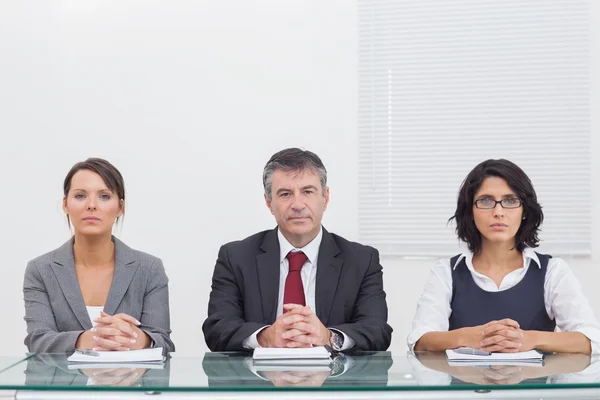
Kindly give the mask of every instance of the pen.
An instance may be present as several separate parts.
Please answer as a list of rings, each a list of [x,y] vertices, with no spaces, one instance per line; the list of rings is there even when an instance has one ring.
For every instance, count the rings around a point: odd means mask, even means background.
[[[490,356],[492,354],[489,352],[477,349],[466,347],[462,347],[454,350],[456,353],[472,355],[486,356]]]
[[[98,356],[101,355],[97,352],[92,350],[82,349],[76,349],[75,351],[78,353],[91,356]]]

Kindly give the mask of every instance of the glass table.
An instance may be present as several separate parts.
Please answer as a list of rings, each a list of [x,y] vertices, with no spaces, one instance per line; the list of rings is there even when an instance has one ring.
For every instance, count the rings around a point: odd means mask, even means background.
[[[0,398],[37,399],[86,399],[92,397],[100,399],[129,398],[194,399],[198,398],[225,399],[241,398],[248,399],[271,398],[300,399],[360,399],[364,398],[393,399],[436,399],[565,398],[600,398],[600,361],[584,355],[547,354],[543,363],[522,365],[470,365],[450,366],[444,353],[393,354],[389,352],[360,352],[338,357],[329,365],[255,365],[249,353],[207,353],[201,358],[187,357],[174,353],[161,365],[128,364],[124,365],[74,365],[67,362],[68,354],[36,354],[17,359],[0,357]]]

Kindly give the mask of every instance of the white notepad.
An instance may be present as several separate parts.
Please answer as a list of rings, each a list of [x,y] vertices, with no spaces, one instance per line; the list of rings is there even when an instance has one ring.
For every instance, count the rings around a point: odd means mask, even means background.
[[[94,363],[92,364],[102,363],[159,363],[165,360],[162,347],[153,348],[125,351],[98,351],[100,352],[85,351],[92,354],[82,354],[76,350],[68,359],[69,362],[74,363]]]
[[[317,363],[322,364],[331,362],[331,353],[323,346],[314,346],[316,347],[304,348],[258,348],[254,350],[253,357],[254,361],[264,361],[268,360],[272,362],[278,361],[297,360],[305,364],[312,363]]]
[[[446,354],[449,362],[479,362],[484,363],[488,362],[492,363],[507,362],[512,361],[529,362],[534,363],[543,361],[543,354],[535,350],[525,351],[527,352],[507,353],[492,353],[488,355],[465,354],[454,350],[446,350]]]

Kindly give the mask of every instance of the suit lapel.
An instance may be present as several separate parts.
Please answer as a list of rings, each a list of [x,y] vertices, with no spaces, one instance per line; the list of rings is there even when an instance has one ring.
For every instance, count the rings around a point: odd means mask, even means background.
[[[132,279],[136,272],[139,265],[139,263],[137,262],[134,251],[118,239],[113,236],[113,240],[115,247],[115,266],[112,283],[109,291],[106,303],[104,307],[104,312],[108,314],[113,315],[121,302],[130,285]]]
[[[323,236],[318,255],[315,295],[316,311],[317,316],[322,323],[327,326],[329,316],[337,286],[343,263],[343,259],[339,257],[340,251],[331,234],[323,227]]]
[[[280,269],[280,249],[277,234],[277,229],[266,233],[260,249],[265,252],[256,256],[259,283],[259,287],[263,312],[263,318],[266,323],[272,323],[276,320],[276,315],[279,291]]]
[[[63,293],[71,309],[84,330],[90,330],[92,326],[84,301],[76,274],[73,253],[73,238],[56,250],[52,264],[52,269],[57,279]]]

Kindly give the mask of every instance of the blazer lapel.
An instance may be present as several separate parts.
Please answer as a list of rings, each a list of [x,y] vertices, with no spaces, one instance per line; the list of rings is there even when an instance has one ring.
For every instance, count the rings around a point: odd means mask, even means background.
[[[343,263],[343,259],[339,257],[340,251],[331,234],[323,227],[323,236],[318,255],[315,295],[316,311],[317,316],[323,325],[327,326],[329,316],[336,290]]]
[[[73,238],[56,250],[52,265],[52,269],[57,279],[63,293],[71,309],[84,330],[88,330],[92,328],[92,324],[90,320],[80,288],[76,273],[73,252]]]
[[[108,314],[113,315],[121,302],[130,285],[131,281],[137,270],[139,264],[132,249],[113,236],[113,240],[115,248],[115,264],[113,278],[104,309],[104,312]]]
[[[263,316],[265,323],[272,323],[276,320],[276,315],[279,291],[280,269],[280,249],[277,234],[277,228],[265,234],[265,236],[260,249],[265,252],[256,256],[258,274]]]

